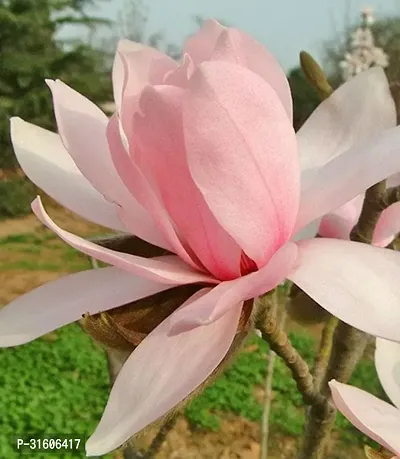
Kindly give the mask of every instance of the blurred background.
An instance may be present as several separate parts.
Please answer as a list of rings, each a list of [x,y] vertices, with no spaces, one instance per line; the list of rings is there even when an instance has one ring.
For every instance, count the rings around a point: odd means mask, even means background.
[[[26,291],[65,274],[91,268],[88,260],[60,242],[54,235],[42,228],[30,213],[30,202],[38,191],[24,176],[15,159],[9,139],[9,117],[17,116],[48,129],[55,129],[50,93],[44,82],[45,78],[59,78],[101,106],[108,113],[113,111],[110,73],[116,44],[121,37],[149,44],[179,60],[183,42],[206,19],[214,17],[225,25],[239,28],[251,34],[275,54],[287,73],[294,98],[294,123],[297,130],[319,103],[318,95],[307,83],[299,66],[299,52],[306,49],[320,62],[334,88],[369,66],[379,65],[385,68],[391,82],[400,82],[400,0],[363,1],[359,0],[306,1],[282,0],[252,0],[245,2],[222,0],[185,0],[0,0],[0,307]],[[103,351],[75,324],[20,348],[0,350],[0,458],[20,457],[10,448],[9,436],[24,432],[53,432],[72,433],[88,436],[101,416],[109,388],[107,364]],[[235,365],[231,368],[187,408],[169,434],[157,457],[181,459],[197,458],[250,459],[258,457],[264,378],[268,348],[254,335],[246,345]],[[271,458],[294,458],[305,412],[300,397],[285,367],[278,362],[273,387],[274,400],[271,415]],[[362,446],[367,440],[340,417],[336,429],[339,446],[331,453],[333,458],[364,458]],[[58,207],[47,198],[53,218],[65,228],[83,236],[99,235],[103,230]],[[313,360],[320,327],[316,325],[306,330],[291,322],[289,328],[293,342],[308,361]],[[351,382],[384,398],[369,353],[361,362]]]

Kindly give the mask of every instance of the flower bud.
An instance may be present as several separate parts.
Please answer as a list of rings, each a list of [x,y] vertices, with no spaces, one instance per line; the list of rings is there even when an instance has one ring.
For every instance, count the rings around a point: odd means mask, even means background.
[[[319,65],[310,54],[303,50],[300,54],[300,64],[306,78],[310,85],[314,87],[317,91],[321,99],[323,100],[329,97],[333,91],[322,69]]]

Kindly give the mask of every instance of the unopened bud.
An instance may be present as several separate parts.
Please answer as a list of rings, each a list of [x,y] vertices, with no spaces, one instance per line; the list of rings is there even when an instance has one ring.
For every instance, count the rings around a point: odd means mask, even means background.
[[[107,348],[123,350],[134,350],[144,338],[168,317],[190,297],[203,287],[197,285],[186,285],[171,289],[107,311],[92,315],[87,314],[81,319],[80,323],[82,327],[93,339]]]
[[[300,64],[306,78],[310,85],[314,87],[317,91],[321,99],[324,100],[330,96],[333,90],[328,81],[321,67],[310,54],[303,50],[300,54]]]

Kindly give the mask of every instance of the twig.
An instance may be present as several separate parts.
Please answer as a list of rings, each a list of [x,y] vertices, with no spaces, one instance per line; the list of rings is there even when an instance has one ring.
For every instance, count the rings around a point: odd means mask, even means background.
[[[353,241],[371,244],[374,230],[381,213],[387,206],[385,205],[386,187],[386,182],[385,180],[374,185],[366,191],[364,202],[358,222],[351,231],[350,238]]]
[[[160,429],[154,438],[144,456],[144,459],[153,459],[160,449],[169,432],[172,430],[175,425],[177,420],[177,415],[170,417]]]
[[[99,268],[99,264],[97,260],[95,259],[96,258],[90,257],[90,261],[92,269],[96,269]]]
[[[264,406],[261,430],[261,448],[260,459],[267,459],[268,457],[269,424],[270,413],[273,393],[272,389],[274,366],[276,358],[276,353],[270,349],[268,360],[267,372],[266,375],[264,388],[265,388]],[[286,310],[282,308],[279,326],[282,330],[284,328],[287,316]]]
[[[346,384],[362,356],[368,343],[368,335],[344,323],[339,321],[334,334],[332,349],[323,383],[319,394],[326,400],[321,404],[311,403],[311,407],[308,412],[305,428],[304,443],[297,459],[324,459],[331,432],[336,416],[336,410],[331,403],[328,383],[332,378]],[[350,238],[354,241],[370,244],[376,224],[385,205],[383,204],[386,193],[386,184],[385,181],[376,184],[367,190],[359,220],[351,232]]]
[[[330,316],[327,321],[323,329],[320,344],[315,363],[313,371],[314,381],[315,386],[316,390],[320,390],[321,385],[326,373],[327,368],[332,349],[334,333],[339,321],[335,316]]]
[[[314,381],[308,365],[303,359],[296,349],[292,345],[286,333],[280,329],[277,323],[276,317],[273,313],[273,309],[267,298],[264,297],[264,308],[256,326],[261,331],[262,337],[269,345],[270,349],[283,359],[290,370],[295,381],[296,381],[298,390],[302,395],[305,403],[309,405],[324,405],[325,399],[314,387]]]
[[[305,428],[304,443],[297,459],[310,459],[315,457],[321,459],[325,457],[325,452],[330,438],[330,434],[336,418],[336,410],[330,402],[328,383],[332,378],[345,383],[347,383],[356,365],[361,358],[368,342],[368,335],[342,322],[339,322],[334,333],[333,346],[326,373],[321,385],[321,393],[326,396],[325,403],[321,405],[314,404],[309,410]]]
[[[388,189],[383,197],[383,203],[384,207],[389,207],[390,205],[400,201],[400,186],[396,186]]]

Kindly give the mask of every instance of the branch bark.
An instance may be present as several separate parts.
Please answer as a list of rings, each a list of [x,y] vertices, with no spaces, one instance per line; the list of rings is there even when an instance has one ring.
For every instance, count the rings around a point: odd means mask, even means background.
[[[315,363],[313,371],[314,381],[316,390],[320,390],[320,388],[326,374],[327,368],[332,350],[333,340],[335,331],[339,321],[335,316],[330,316],[327,321],[323,329],[320,344]]]
[[[304,442],[297,459],[323,459],[328,445],[331,433],[336,417],[336,409],[332,406],[328,382],[332,379],[347,383],[353,372],[355,367],[363,355],[368,342],[368,335],[344,323],[339,321],[334,334],[331,353],[325,375],[319,393],[325,399],[321,406],[313,402],[308,410],[305,428]],[[371,243],[375,227],[381,213],[385,209],[386,185],[384,180],[376,184],[367,190],[359,220],[351,232],[350,239],[356,242]]]
[[[314,384],[314,380],[307,363],[293,346],[290,341],[286,333],[279,327],[273,305],[269,294],[263,298],[263,309],[255,327],[260,330],[262,337],[269,345],[270,349],[283,359],[290,370],[295,381],[296,381],[298,390],[302,394],[304,401],[307,405],[324,405],[325,397],[315,390]]]
[[[268,363],[264,387],[265,391],[264,406],[261,430],[261,448],[260,459],[267,459],[268,457],[269,427],[269,423],[270,415],[273,393],[272,388],[274,369],[276,357],[276,353],[274,351],[270,350],[268,358]],[[279,328],[284,329],[285,324],[287,316],[286,309],[282,308],[281,315],[279,322]]]

